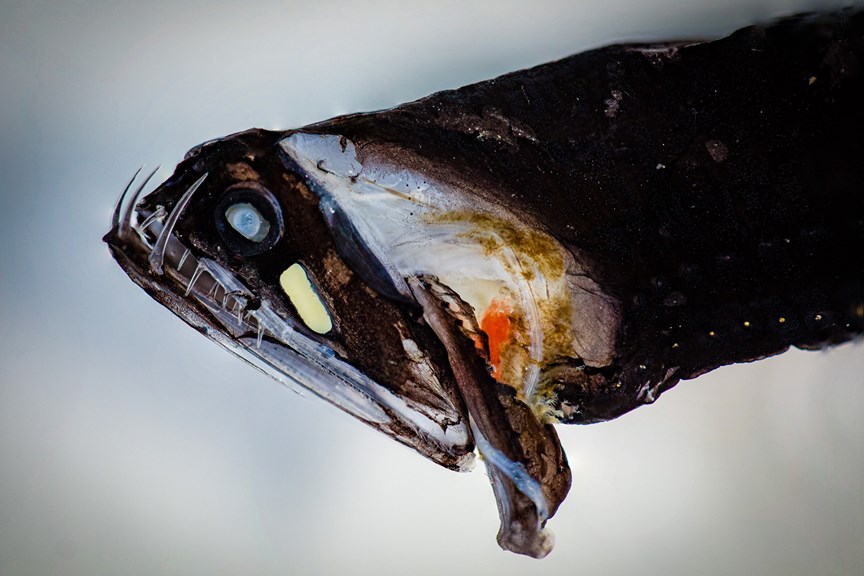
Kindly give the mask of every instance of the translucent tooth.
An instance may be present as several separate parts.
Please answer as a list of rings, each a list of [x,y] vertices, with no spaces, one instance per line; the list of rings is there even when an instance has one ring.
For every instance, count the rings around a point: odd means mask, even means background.
[[[188,188],[180,198],[165,221],[164,226],[154,244],[148,259],[152,271],[160,275],[163,273],[163,265],[166,247],[169,240],[178,221],[195,192],[201,185],[208,175],[206,172]]]
[[[212,301],[216,302],[217,298],[217,293],[219,289],[222,289],[224,294],[225,290],[224,287],[216,280],[214,278],[214,284],[208,292],[207,297],[211,299]],[[224,302],[223,305],[224,308]],[[212,273],[211,276],[212,278]]]
[[[111,226],[114,228],[119,227],[121,220],[122,205],[132,185],[142,170],[143,166],[138,168],[129,181],[124,189],[115,206],[112,218]]]
[[[164,207],[159,206],[156,211],[150,214],[138,227],[141,231],[145,231],[154,221],[159,220],[165,217],[166,213]]]
[[[178,272],[182,269],[184,264],[186,260],[190,254],[190,249],[186,248],[178,263],[177,268]]]
[[[236,314],[238,326],[243,326],[243,313],[245,309],[245,305],[241,304],[239,301],[235,300],[235,304],[234,308],[236,309]]]
[[[188,296],[193,289],[195,284],[203,273],[208,269],[199,261],[199,262],[187,285],[186,292],[185,290],[184,296]]]
[[[133,194],[118,225],[118,236],[122,238],[128,233],[128,229],[132,227],[132,220],[136,213],[135,209],[146,186],[161,166],[157,166],[146,176]],[[136,176],[139,174],[136,171]]]
[[[256,342],[256,348],[260,348],[263,338],[265,329],[264,326],[258,317],[254,312],[247,312],[247,316],[255,319],[257,325]]]

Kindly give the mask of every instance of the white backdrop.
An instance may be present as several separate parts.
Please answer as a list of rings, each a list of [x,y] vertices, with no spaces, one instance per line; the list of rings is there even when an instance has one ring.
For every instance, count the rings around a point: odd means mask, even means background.
[[[495,542],[498,515],[483,468],[464,476],[439,468],[315,398],[298,396],[259,374],[187,327],[126,279],[100,242],[120,188],[142,162],[164,165],[157,178],[166,177],[188,147],[248,127],[289,128],[347,112],[382,108],[615,41],[717,36],[772,16],[845,4],[813,0],[668,0],[429,2],[183,2],[0,2],[0,522],[0,575],[444,574],[761,575],[864,575],[864,347],[857,343],[825,353],[792,352],[760,363],[725,368],[669,391],[659,402],[608,424],[558,428],[575,476],[571,494],[551,523],[558,545],[548,559],[536,561],[501,552]]]

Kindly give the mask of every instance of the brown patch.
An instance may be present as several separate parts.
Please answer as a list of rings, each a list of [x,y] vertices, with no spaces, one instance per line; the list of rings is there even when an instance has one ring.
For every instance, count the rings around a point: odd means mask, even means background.
[[[440,222],[444,223],[464,221],[470,222],[473,226],[465,235],[476,240],[490,256],[501,250],[509,248],[519,255],[527,256],[539,266],[541,273],[548,278],[557,278],[564,273],[564,263],[560,247],[556,241],[546,233],[523,226],[517,226],[506,220],[484,213],[450,212],[431,217],[431,222]],[[529,270],[514,271],[529,281],[533,279],[533,272]]]
[[[341,286],[347,285],[350,281],[353,275],[352,271],[347,267],[335,251],[329,249],[324,256],[323,263],[328,279],[336,283]]]
[[[302,199],[312,202],[317,203],[319,199],[302,181],[299,181],[296,175],[289,173],[282,173],[282,179],[290,185],[293,188],[304,198]]]
[[[248,164],[244,162],[228,163],[225,166],[226,171],[231,178],[238,181],[260,181],[260,175]]]

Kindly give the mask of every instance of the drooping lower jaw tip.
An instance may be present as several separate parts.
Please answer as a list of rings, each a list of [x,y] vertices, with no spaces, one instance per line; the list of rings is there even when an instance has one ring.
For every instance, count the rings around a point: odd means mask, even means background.
[[[534,526],[522,526],[517,523],[511,523],[506,526],[502,525],[497,537],[497,541],[500,547],[505,550],[537,559],[545,558],[554,548],[555,540],[553,533],[547,529],[543,528],[538,529]]]
[[[407,281],[413,295],[423,310],[426,321],[438,337],[448,355],[456,384],[467,409],[471,432],[478,450],[485,462],[498,507],[501,524],[497,541],[503,549],[536,558],[545,557],[553,548],[554,540],[544,525],[566,495],[570,485],[569,469],[556,435],[553,430],[537,421],[531,409],[515,396],[514,390],[498,386],[489,374],[484,362],[476,352],[470,338],[462,332],[457,318],[449,313],[446,303],[427,287],[428,278],[410,277]]]
[[[544,526],[549,513],[542,487],[535,480],[524,474],[524,467],[512,461],[500,462],[500,454],[496,459],[494,447],[491,452],[487,443],[478,441],[478,446],[485,444],[486,451],[480,450],[486,461],[487,470],[494,492],[501,522],[497,538],[499,546],[505,550],[535,558],[543,558],[554,548],[554,537]],[[521,468],[522,474],[513,474],[515,468]]]

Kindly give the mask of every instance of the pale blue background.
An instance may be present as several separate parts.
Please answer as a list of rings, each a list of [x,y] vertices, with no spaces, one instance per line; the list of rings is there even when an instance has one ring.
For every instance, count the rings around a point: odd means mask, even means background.
[[[162,164],[163,179],[189,146],[251,126],[286,129],[346,112],[381,108],[614,41],[715,36],[772,16],[843,3],[779,0],[692,1],[650,0],[491,2],[207,2],[2,2],[0,9],[0,575],[444,574],[759,575],[864,575],[864,347],[847,345],[828,353],[793,352],[755,365],[731,367],[681,385],[656,403],[609,424],[559,429],[575,475],[572,492],[551,524],[559,545],[549,558],[539,562],[503,553],[496,546],[497,512],[483,471],[461,476],[437,467],[316,399],[298,396],[260,375],[188,328],[126,279],[100,241],[121,186],[141,163]]]

